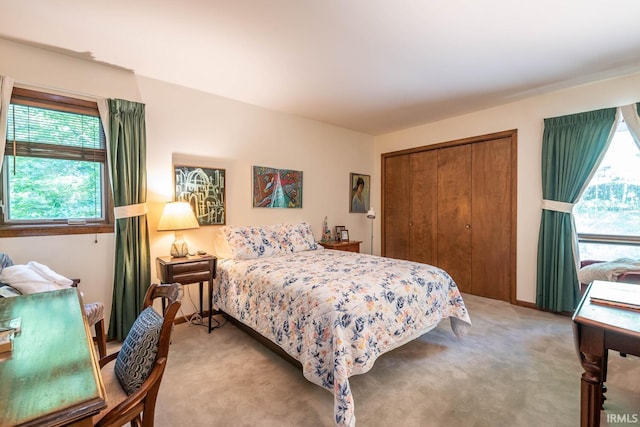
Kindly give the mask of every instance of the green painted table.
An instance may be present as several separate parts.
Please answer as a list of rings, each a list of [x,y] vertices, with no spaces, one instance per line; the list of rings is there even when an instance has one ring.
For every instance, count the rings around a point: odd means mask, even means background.
[[[10,298],[0,298],[0,320],[21,317],[21,332],[15,337],[11,353],[0,353],[0,427],[19,426],[37,426],[92,425],[91,417],[105,407],[105,392],[95,351],[87,323],[82,312],[82,303],[78,289],[73,288],[56,291],[39,293]]]

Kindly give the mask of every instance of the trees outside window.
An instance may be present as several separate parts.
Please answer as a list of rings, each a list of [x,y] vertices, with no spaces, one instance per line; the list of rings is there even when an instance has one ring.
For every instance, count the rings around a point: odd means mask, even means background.
[[[106,142],[96,102],[18,88],[14,88],[8,112],[6,143],[1,174],[2,215],[0,219],[0,236],[51,234],[67,234],[105,232],[113,232],[108,186]]]
[[[640,150],[635,143],[623,120],[618,126],[614,137],[601,163],[574,209],[575,221],[580,243],[580,259],[612,260],[619,258],[640,258]]]

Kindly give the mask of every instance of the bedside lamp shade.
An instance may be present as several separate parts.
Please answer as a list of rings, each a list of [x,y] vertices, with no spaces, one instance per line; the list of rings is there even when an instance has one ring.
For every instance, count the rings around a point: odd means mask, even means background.
[[[171,247],[171,256],[176,257],[184,257],[188,255],[188,247],[183,238],[182,230],[195,229],[199,228],[198,222],[188,202],[168,202],[164,208],[157,229],[159,231],[175,231],[175,239]]]

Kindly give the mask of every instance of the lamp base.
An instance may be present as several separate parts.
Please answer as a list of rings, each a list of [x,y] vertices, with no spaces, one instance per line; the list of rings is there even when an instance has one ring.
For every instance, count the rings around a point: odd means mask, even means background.
[[[186,257],[189,253],[187,244],[184,240],[180,239],[176,239],[172,244],[171,246],[170,253],[172,257],[177,258]]]

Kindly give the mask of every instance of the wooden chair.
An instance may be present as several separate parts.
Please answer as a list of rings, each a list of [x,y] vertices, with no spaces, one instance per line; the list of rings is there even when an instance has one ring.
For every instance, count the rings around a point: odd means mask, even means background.
[[[120,427],[130,422],[132,427],[152,427],[154,423],[154,413],[157,396],[162,378],[166,365],[174,319],[181,304],[181,285],[177,283],[171,284],[152,284],[146,294],[142,311],[131,330],[126,338],[120,351],[112,354],[100,360],[101,373],[105,384],[107,407],[93,418],[94,426],[99,427]],[[167,304],[161,323],[159,338],[157,342],[157,354],[151,364],[151,369],[138,388],[128,396],[117,373],[120,353],[129,351],[131,347],[124,348],[130,344],[135,344],[146,330],[141,330],[139,326],[149,329],[149,322],[142,320],[148,307],[152,307],[153,303],[156,298],[161,298]],[[156,313],[151,316],[161,316],[151,308]],[[115,360],[117,363],[109,363]]]

